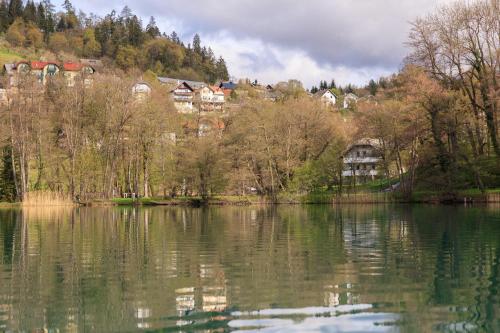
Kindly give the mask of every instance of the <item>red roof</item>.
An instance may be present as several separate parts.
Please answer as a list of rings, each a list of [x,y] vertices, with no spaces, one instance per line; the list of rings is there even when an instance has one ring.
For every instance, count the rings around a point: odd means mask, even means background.
[[[69,62],[68,63],[64,63],[63,66],[64,71],[80,71],[82,68],[83,67],[81,63],[77,63]]]
[[[52,61],[32,61],[30,65],[31,69],[33,70],[33,69],[37,70],[41,70],[46,66],[50,64],[56,65],[57,67],[57,63]]]

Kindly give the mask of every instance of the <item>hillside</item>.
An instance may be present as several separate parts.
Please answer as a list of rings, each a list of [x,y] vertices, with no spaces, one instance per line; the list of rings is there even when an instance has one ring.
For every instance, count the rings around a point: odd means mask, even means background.
[[[73,57],[78,58],[96,58],[107,59],[106,63],[110,63],[125,71],[139,70],[144,72],[151,71],[158,75],[214,83],[219,80],[226,80],[230,77],[223,56],[216,56],[210,47],[202,45],[200,36],[196,34],[186,46],[175,31],[169,34],[160,31],[156,24],[155,20],[152,16],[145,27],[140,18],[126,6],[118,16],[114,11],[103,17],[85,14],[73,7],[70,1],[66,0],[63,5],[64,10],[56,12],[53,5],[45,1],[37,3],[29,1],[24,4],[21,0],[0,1],[0,36],[5,36],[0,48],[2,62],[15,60],[24,57],[39,58],[47,55],[62,60]],[[17,52],[9,51],[13,49]]]

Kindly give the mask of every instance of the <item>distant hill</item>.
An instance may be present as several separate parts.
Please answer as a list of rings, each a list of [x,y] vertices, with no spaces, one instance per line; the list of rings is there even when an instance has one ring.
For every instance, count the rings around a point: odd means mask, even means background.
[[[0,46],[0,58],[2,62],[10,61],[28,57],[40,57],[44,55],[61,57],[90,58],[105,58],[121,69],[128,71],[136,69],[153,72],[157,75],[213,83],[219,80],[228,80],[229,74],[224,58],[216,56],[210,47],[202,45],[199,35],[195,35],[191,43],[185,45],[175,32],[168,34],[160,31],[153,16],[145,27],[139,18],[126,6],[119,15],[114,11],[102,17],[86,14],[75,9],[69,0],[64,0],[63,11],[56,12],[50,1],[35,2],[30,0],[25,3],[21,0],[0,1],[0,36],[4,36],[9,46]]]

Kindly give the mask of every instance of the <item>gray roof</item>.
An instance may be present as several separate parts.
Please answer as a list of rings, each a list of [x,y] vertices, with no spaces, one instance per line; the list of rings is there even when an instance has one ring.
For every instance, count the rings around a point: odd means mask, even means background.
[[[103,66],[103,64],[101,60],[95,59],[80,59],[80,63],[86,66],[89,66],[95,69],[98,68],[102,68]]]
[[[202,82],[186,80],[172,78],[164,77],[158,77],[158,80],[163,84],[172,84],[177,86],[183,83],[184,82],[194,89],[198,89],[209,85],[205,84],[207,83]]]

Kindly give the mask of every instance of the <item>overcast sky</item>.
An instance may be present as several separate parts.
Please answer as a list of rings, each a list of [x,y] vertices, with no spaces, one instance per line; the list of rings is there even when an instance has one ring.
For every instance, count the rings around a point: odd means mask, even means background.
[[[410,21],[435,9],[439,5],[453,0],[237,0],[218,1],[214,0],[74,0],[73,4],[78,9],[102,15],[115,9],[119,14],[125,3],[147,24],[150,16],[154,16],[160,29],[169,33],[174,29],[187,44],[198,31],[204,45],[211,46],[215,53],[225,58],[231,75],[240,78],[257,79],[261,82],[272,83],[293,78],[301,80],[307,88],[321,80],[335,79],[340,84],[365,84],[371,79],[397,71],[407,51],[404,44],[410,27]]]

